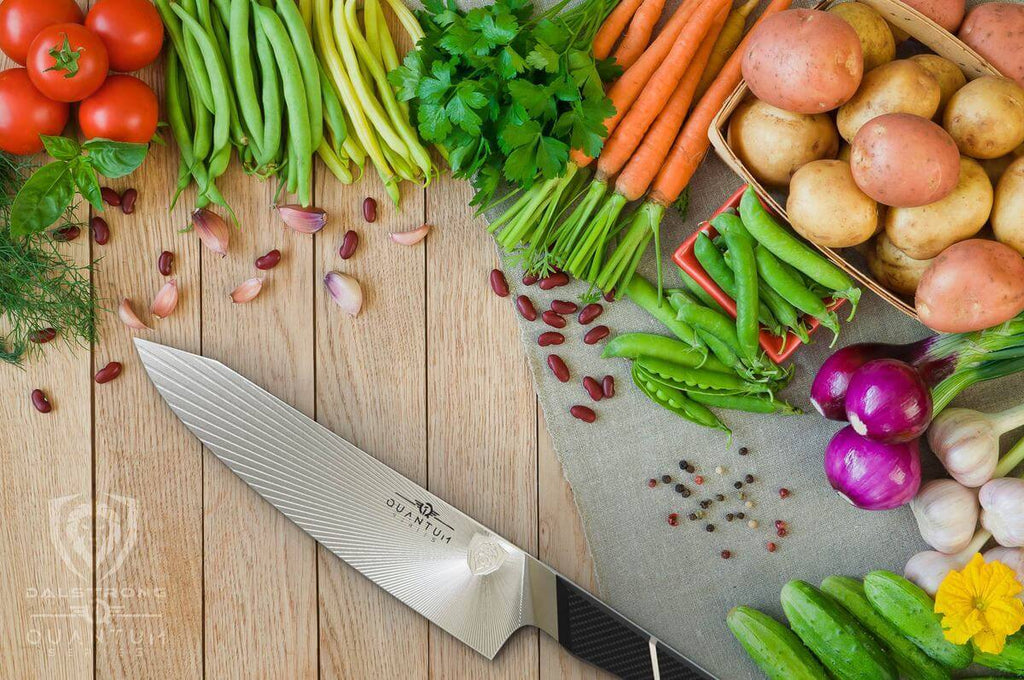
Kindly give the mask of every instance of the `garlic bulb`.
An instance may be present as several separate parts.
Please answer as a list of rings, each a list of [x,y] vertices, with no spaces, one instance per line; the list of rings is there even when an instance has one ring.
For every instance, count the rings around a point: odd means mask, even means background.
[[[977,493],[953,480],[947,479],[931,480],[922,487],[910,505],[922,537],[926,543],[941,553],[956,553],[965,549],[971,541],[977,525],[979,513]]]
[[[991,532],[998,543],[1005,547],[1024,547],[1024,479],[1014,478],[999,478],[989,481],[980,489],[979,498],[982,508],[981,522],[986,529]]]
[[[1016,465],[1013,461],[1004,459],[1008,467],[999,463],[999,439],[1001,435],[1024,424],[1024,404],[993,415],[965,408],[950,408],[937,415],[927,432],[929,446],[952,477],[965,486],[978,487],[998,475],[997,464],[1006,473]],[[1021,458],[1013,456],[1018,464]]]
[[[960,552],[953,554],[947,554],[934,551],[926,551],[916,554],[907,562],[904,572],[905,577],[916,584],[931,595],[934,596],[943,580],[950,571],[963,568],[970,560],[992,536],[988,531],[980,530],[974,536],[966,548]]]
[[[1006,565],[1015,571],[1018,582],[1024,585],[1024,549],[1020,548],[1009,548],[1000,546],[989,550],[984,553],[984,558],[987,562],[998,561]],[[1018,595],[1018,598],[1024,600],[1024,591]]]

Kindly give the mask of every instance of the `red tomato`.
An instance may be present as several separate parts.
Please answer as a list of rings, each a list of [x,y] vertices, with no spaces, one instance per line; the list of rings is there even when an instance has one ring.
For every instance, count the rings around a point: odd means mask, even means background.
[[[33,83],[40,92],[52,99],[65,102],[80,101],[97,90],[106,78],[109,65],[106,49],[100,38],[80,24],[63,23],[46,27],[35,37],[30,46],[26,65]]]
[[[70,107],[65,103],[53,101],[43,96],[32,84],[25,68],[14,68],[0,72],[0,149],[13,154],[31,154],[39,152],[44,148],[39,135],[59,135],[67,123]]]
[[[156,132],[158,117],[158,103],[155,93],[147,84],[134,76],[116,74],[110,76],[97,92],[80,103],[78,114],[79,127],[86,138],[100,137],[125,142],[148,143]]]
[[[107,49],[111,69],[115,71],[135,71],[152,63],[160,53],[163,39],[163,24],[157,11],[149,0],[100,0],[92,6],[85,20],[85,26],[100,37]]]
[[[50,25],[61,23],[81,23],[83,19],[82,11],[73,0],[4,0],[0,5],[0,49],[18,64],[25,65],[30,44],[42,29]]]

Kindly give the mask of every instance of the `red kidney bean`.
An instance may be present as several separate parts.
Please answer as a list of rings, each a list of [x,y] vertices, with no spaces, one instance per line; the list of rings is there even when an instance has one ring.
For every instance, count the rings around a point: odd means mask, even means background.
[[[62,242],[68,242],[76,240],[79,236],[82,230],[77,226],[72,225],[57,229],[52,232],[52,236],[55,241]]]
[[[48,413],[52,410],[52,406],[46,394],[40,389],[34,389],[31,394],[31,402],[36,410],[41,413]]]
[[[138,194],[137,190],[133,188],[129,188],[122,194],[120,207],[122,212],[125,214],[129,214],[133,213]]]
[[[539,287],[543,290],[548,290],[569,284],[569,276],[563,272],[556,272],[540,280]]]
[[[596,419],[596,413],[591,409],[582,405],[575,405],[570,408],[571,415],[578,419],[588,423],[593,423]]]
[[[109,241],[110,235],[110,230],[108,224],[102,217],[95,216],[90,219],[90,229],[94,242],[99,245],[104,245]]]
[[[28,337],[31,342],[38,344],[44,344],[50,342],[56,337],[57,333],[56,329],[52,328],[44,328],[31,332]]]
[[[537,318],[537,314],[534,306],[530,298],[524,295],[519,295],[516,300],[516,306],[521,316],[528,321],[535,321]]]
[[[614,377],[610,375],[606,375],[602,380],[602,391],[604,398],[610,398],[614,396],[615,388]]]
[[[613,289],[607,292],[603,295],[603,299],[607,302],[613,302],[615,299],[615,290]]]
[[[551,345],[559,345],[563,344],[565,339],[564,335],[558,332],[550,331],[542,333],[538,336],[538,342],[539,346],[543,347]]]
[[[112,188],[104,186],[105,187],[101,187],[101,197],[103,202],[110,206],[121,206],[122,198],[120,194]]]
[[[526,273],[522,278],[522,283],[526,286],[530,286],[536,283],[539,279],[537,275]]]
[[[173,253],[165,250],[160,255],[158,258],[158,269],[159,273],[165,276],[169,276],[172,272],[172,268],[174,257]]]
[[[375,222],[377,218],[377,204],[375,199],[371,197],[368,197],[363,200],[362,209],[363,217],[366,222],[371,223]]]
[[[281,259],[281,253],[278,249],[274,249],[256,259],[255,263],[255,267],[260,270],[268,270],[272,269],[278,265]]]
[[[120,362],[112,361],[95,373],[94,381],[99,384],[103,384],[111,381],[118,377],[121,374],[123,366]]]
[[[543,321],[549,326],[560,329],[566,327],[566,321],[563,317],[551,310],[545,310],[541,316]]]
[[[576,304],[570,301],[558,300],[553,300],[550,306],[551,310],[559,314],[571,314],[576,312],[578,308]]]
[[[583,386],[593,401],[600,401],[603,397],[603,392],[600,383],[594,378],[590,376],[583,377]]]
[[[353,230],[347,230],[343,237],[342,243],[338,252],[340,258],[346,260],[353,256],[358,246],[359,240],[358,233]]]
[[[578,322],[583,325],[589,324],[603,313],[603,306],[598,303],[592,303],[585,306],[580,312],[578,316]]]
[[[493,269],[489,274],[490,285],[494,293],[500,297],[506,297],[509,293],[509,287],[506,279],[502,271],[498,269]]]
[[[584,335],[584,343],[590,345],[595,344],[609,335],[610,331],[607,326],[600,325],[593,328]]]
[[[552,354],[547,357],[547,364],[558,380],[563,383],[567,382],[570,378],[570,373],[568,368],[564,361],[556,354]]]

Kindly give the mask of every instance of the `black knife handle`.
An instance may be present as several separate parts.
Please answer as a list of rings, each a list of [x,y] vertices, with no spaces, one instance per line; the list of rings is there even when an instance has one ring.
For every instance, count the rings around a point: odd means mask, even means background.
[[[592,596],[575,584],[559,576],[556,583],[559,643],[571,653],[583,660],[627,680],[649,680],[656,677],[662,680],[715,680],[711,676],[681,655],[654,638],[648,633]],[[652,640],[656,649],[657,670],[652,662]]]

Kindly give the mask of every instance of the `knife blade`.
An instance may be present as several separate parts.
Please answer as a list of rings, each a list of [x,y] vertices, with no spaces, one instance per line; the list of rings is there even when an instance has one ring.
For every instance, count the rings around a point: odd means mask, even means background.
[[[490,660],[513,634],[524,626],[537,626],[573,654],[620,677],[677,680],[714,680],[711,674],[531,555],[219,362],[153,342],[135,338],[135,346],[151,381],[175,414],[198,439],[248,485],[315,540],[386,591]]]

